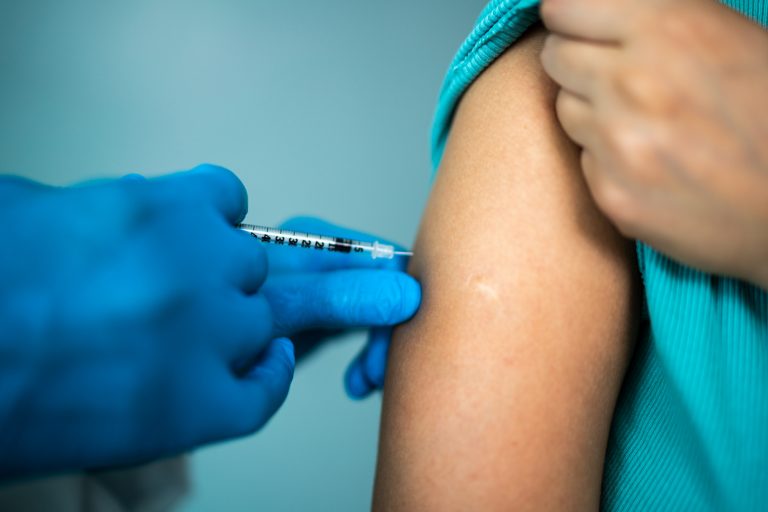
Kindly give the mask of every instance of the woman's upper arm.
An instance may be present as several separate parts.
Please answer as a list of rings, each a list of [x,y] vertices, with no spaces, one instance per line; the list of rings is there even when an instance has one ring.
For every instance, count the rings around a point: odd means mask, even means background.
[[[423,282],[423,306],[413,321],[395,332],[386,382],[374,504],[375,510],[459,510],[582,509],[598,507],[604,454],[614,404],[631,350],[636,309],[634,252],[594,207],[579,172],[579,152],[561,133],[554,115],[555,89],[542,72],[537,58],[544,32],[536,28],[498,60],[475,83],[462,99],[422,224],[410,270]]]

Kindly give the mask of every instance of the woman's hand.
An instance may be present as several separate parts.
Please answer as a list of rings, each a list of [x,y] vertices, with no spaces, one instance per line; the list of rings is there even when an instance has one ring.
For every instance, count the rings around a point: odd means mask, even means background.
[[[557,115],[566,133],[582,147],[582,169],[596,203],[626,236],[640,239],[675,258],[707,271],[740,277],[768,289],[768,34],[757,25],[713,0],[542,0],[542,18],[551,32],[541,56],[547,74],[562,87],[557,100]]]

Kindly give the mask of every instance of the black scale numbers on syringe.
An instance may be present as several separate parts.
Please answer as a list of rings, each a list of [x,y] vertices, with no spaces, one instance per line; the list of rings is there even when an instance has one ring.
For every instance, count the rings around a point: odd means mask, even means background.
[[[377,242],[366,242],[344,238],[328,236],[248,224],[240,224],[238,228],[249,233],[263,243],[283,246],[294,247],[307,250],[312,250],[341,253],[369,253],[373,259],[381,258],[391,259],[397,256],[411,256],[413,252],[405,251],[397,251],[394,246]]]

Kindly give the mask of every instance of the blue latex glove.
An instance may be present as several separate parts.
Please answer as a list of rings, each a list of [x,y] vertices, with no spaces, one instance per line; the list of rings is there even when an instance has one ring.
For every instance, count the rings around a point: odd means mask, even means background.
[[[0,477],[136,463],[188,450],[205,443],[246,434],[261,428],[285,400],[294,371],[293,346],[285,339],[277,339],[270,305],[259,291],[268,269],[262,244],[232,226],[244,218],[247,202],[244,187],[231,172],[211,166],[202,166],[192,171],[155,179],[108,180],[77,187],[53,188],[18,178],[0,177]]]
[[[354,360],[346,373],[345,386],[349,395],[354,398],[362,398],[383,385],[391,327],[408,319],[416,312],[421,300],[421,289],[417,282],[403,271],[408,259],[402,258],[373,260],[366,254],[323,253],[316,251],[270,245],[267,250],[270,271],[263,292],[267,297],[275,316],[276,334],[292,337],[299,357],[314,349],[322,340],[351,328],[370,328],[369,344]],[[341,227],[313,218],[294,218],[280,226],[287,229],[367,241],[378,240],[373,236]]]

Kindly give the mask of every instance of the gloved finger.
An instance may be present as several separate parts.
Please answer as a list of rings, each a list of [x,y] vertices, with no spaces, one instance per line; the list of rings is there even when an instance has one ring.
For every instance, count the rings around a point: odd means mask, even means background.
[[[556,113],[561,126],[568,136],[577,144],[582,147],[592,148],[596,147],[596,140],[598,131],[595,129],[598,125],[593,106],[587,101],[580,97],[565,90],[559,90],[556,101]]]
[[[344,385],[347,395],[351,398],[357,400],[365,398],[371,394],[375,389],[374,385],[367,380],[363,366],[363,353],[360,353],[347,368],[344,378]]]
[[[160,194],[171,197],[180,195],[201,203],[208,203],[221,213],[230,224],[235,225],[242,221],[246,214],[248,205],[247,192],[243,184],[233,172],[221,167],[208,164],[203,164],[191,170],[168,175],[151,180],[158,185]]]
[[[612,45],[587,42],[554,34],[550,34],[546,39],[540,58],[544,69],[551,79],[565,90],[583,99],[592,100],[600,93],[601,84],[606,76],[610,76],[611,69],[619,58],[620,52],[619,47]]]
[[[390,260],[381,258],[373,259],[369,254],[353,253],[326,252],[306,250],[296,250],[296,248],[275,246],[271,245],[267,248],[271,266],[275,272],[309,271],[328,271],[349,268],[382,268],[400,270],[404,270],[407,264],[408,259],[403,257],[396,257]],[[280,227],[284,229],[369,242],[377,241],[395,246],[399,251],[405,248],[386,240],[369,234],[336,225],[317,218],[309,217],[296,217],[282,223]]]
[[[239,381],[242,393],[241,398],[241,415],[238,421],[242,434],[258,431],[271,418],[284,402],[289,391],[295,368],[295,359],[293,346],[290,340],[283,338],[272,340],[255,363]]]
[[[266,279],[268,268],[267,256],[262,245],[246,233],[238,230],[233,230],[232,241],[225,249],[225,257],[224,267],[229,282],[247,295],[251,295],[257,293]]]
[[[329,329],[394,325],[407,320],[416,312],[421,300],[421,290],[419,284],[410,276],[402,272],[390,270],[353,269],[332,272],[270,276],[262,289],[272,308],[276,336],[287,335],[318,328]]]
[[[271,307],[263,294],[245,296],[233,292],[232,296],[208,306],[209,310],[204,313],[216,319],[214,328],[219,332],[211,332],[211,338],[215,339],[224,358],[230,363],[230,367],[236,374],[241,374],[252,366],[254,361],[258,360],[267,343],[272,339],[273,325]]]
[[[374,390],[383,388],[385,376],[389,346],[392,332],[391,328],[373,328],[369,334],[369,339],[365,346],[349,365],[345,374],[345,388],[349,396],[354,399],[361,399],[366,397]]]
[[[366,378],[375,388],[379,389],[383,388],[385,377],[389,347],[392,333],[392,328],[376,328],[371,330],[368,343],[367,348],[363,353],[363,358],[362,363]]]

